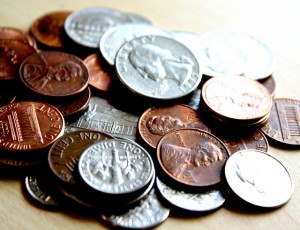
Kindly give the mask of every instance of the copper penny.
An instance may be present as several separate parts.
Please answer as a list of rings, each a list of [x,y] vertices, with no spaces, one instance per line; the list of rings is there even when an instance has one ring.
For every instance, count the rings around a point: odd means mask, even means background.
[[[270,75],[270,76],[264,79],[258,81],[266,87],[272,97],[273,98],[274,98],[276,91],[276,83],[274,78],[273,75]]]
[[[298,100],[286,98],[277,98],[273,100],[273,105],[271,111],[270,116],[267,122],[261,129],[266,136],[272,140],[284,144],[295,146],[300,146],[300,101]]]
[[[19,152],[22,151],[39,150],[51,144],[64,133],[65,125],[64,119],[61,113],[53,106],[42,102],[24,101],[22,102],[14,102],[0,108],[0,148],[7,150]]]
[[[56,51],[43,51],[32,55],[25,60],[20,67],[20,76],[22,81],[26,87],[39,94],[50,96],[69,96],[74,95],[81,92],[86,89],[88,85],[89,73],[87,68],[80,58],[70,54],[62,52]]]
[[[56,106],[62,114],[65,117],[74,115],[79,113],[82,112],[88,108],[91,96],[91,92],[89,87],[82,92],[76,95],[66,99],[64,102]]]
[[[76,185],[76,172],[78,165],[78,161],[81,155],[86,148],[92,144],[99,141],[114,138],[108,134],[97,131],[87,130],[81,130],[79,131],[72,132],[64,135],[54,142],[49,151],[48,156],[48,162],[52,171],[59,180],[67,184],[72,185]]]
[[[39,18],[33,23],[31,27],[31,31],[36,40],[42,44],[51,47],[57,48],[61,48],[65,45],[63,43],[64,25],[65,19],[69,16],[71,12],[69,11],[62,11],[60,12],[53,12],[46,14]]]
[[[228,130],[224,131],[220,131],[218,128],[218,130],[211,132],[215,135],[224,143],[228,150],[230,155],[238,151],[248,149],[254,149],[267,153],[269,148],[269,145],[267,139],[264,134],[260,131],[259,130],[255,130],[240,132],[234,131],[228,132]]]
[[[173,131],[165,135],[159,142],[157,148],[157,157],[160,166],[167,175],[174,180],[182,184],[197,187],[214,185],[220,182],[222,169],[229,155],[229,153],[226,147],[222,141],[214,135],[204,131],[195,129],[182,129]]]
[[[228,76],[221,78],[212,78],[205,82],[202,88],[202,97],[204,102],[211,111],[218,116],[222,118],[236,120],[244,122],[246,121],[251,123],[256,121],[267,115],[270,111],[272,104],[272,98],[269,92],[263,85],[258,82],[254,80],[243,77],[237,76]]]
[[[204,123],[200,115],[197,111],[190,107],[182,104],[179,104],[166,107],[153,107],[146,110],[140,117],[138,123],[138,130],[140,135],[145,142],[153,148],[156,148],[158,142],[163,136],[171,131],[181,129],[194,128],[198,128],[210,132],[210,128]]]
[[[15,40],[0,40],[0,80],[14,80],[18,78],[19,70],[19,68],[23,61],[29,56],[37,52],[36,51],[35,49],[29,45]]]
[[[90,73],[89,84],[98,90],[107,92],[109,90],[110,84],[110,74],[106,71],[103,68],[100,62],[100,60],[98,54],[92,54],[90,55],[84,59],[84,63],[85,63]]]
[[[0,39],[3,40],[15,40],[28,45],[36,49],[37,47],[34,38],[27,33],[23,31],[16,28],[10,27],[0,27]]]

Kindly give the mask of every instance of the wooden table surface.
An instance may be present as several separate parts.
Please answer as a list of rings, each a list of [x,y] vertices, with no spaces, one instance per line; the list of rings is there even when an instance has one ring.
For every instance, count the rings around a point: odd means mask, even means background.
[[[213,29],[227,27],[241,29],[257,36],[266,42],[274,49],[277,60],[274,76],[277,86],[275,98],[283,97],[292,98],[300,100],[300,12],[300,1],[292,0],[254,0],[250,1],[234,0],[223,1],[219,0],[187,0],[183,1],[177,0],[152,0],[148,1],[128,0],[97,0],[81,1],[67,0],[53,0],[49,1],[41,0],[0,0],[0,26],[9,26],[28,31],[32,23],[39,17],[48,12],[62,10],[78,10],[91,6],[112,7],[123,11],[136,13],[148,18],[155,23],[169,30],[179,30],[195,32],[201,34]],[[294,181],[294,192],[290,201],[282,207],[271,211],[250,209],[236,205],[227,205],[209,214],[192,216],[179,216],[171,215],[163,224],[159,225],[157,229],[248,229],[300,229],[300,150],[279,147],[270,145],[269,152],[284,164],[289,171]],[[16,230],[21,229],[66,229],[79,230],[83,229],[96,230],[108,228],[99,219],[75,212],[51,211],[39,208],[28,202],[22,191],[22,179],[0,174],[0,229]]]

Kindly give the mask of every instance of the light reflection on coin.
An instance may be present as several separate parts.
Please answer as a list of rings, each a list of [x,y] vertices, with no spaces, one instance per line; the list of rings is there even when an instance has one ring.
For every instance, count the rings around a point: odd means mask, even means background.
[[[219,29],[215,30],[209,31],[201,35],[199,44],[201,52],[199,53],[200,61],[203,65],[203,74],[214,77],[222,77],[228,75],[239,75],[256,80],[265,78],[271,75],[275,67],[275,55],[269,46],[257,37],[238,30],[230,29]]]
[[[117,73],[122,83],[129,89],[139,95],[155,99],[159,99],[166,100],[180,98],[189,94],[198,86],[202,78],[202,74],[197,60],[192,52],[188,48],[177,41],[171,38],[155,35],[148,35],[135,38],[123,45],[118,52],[115,62]]]
[[[220,207],[224,204],[225,198],[220,190],[212,189],[205,191],[196,193],[190,193],[183,191],[179,191],[172,188],[167,185],[157,178],[156,183],[159,191],[166,200],[177,207],[187,210],[192,211],[211,211]]]
[[[288,171],[283,164],[273,157],[263,152],[256,150],[252,150],[242,150],[237,152],[230,156],[225,165],[225,176],[228,183],[233,192],[242,199],[251,204],[262,207],[271,208],[279,207],[288,202],[292,195],[293,191],[293,181]]]
[[[169,216],[170,210],[163,206],[158,199],[154,189],[152,189],[149,195],[143,200],[142,200],[140,204],[124,213],[119,215],[115,215],[107,216],[105,214],[101,214],[102,219],[108,222],[115,227],[118,227],[130,229],[147,229],[152,228],[160,224],[166,220]]]

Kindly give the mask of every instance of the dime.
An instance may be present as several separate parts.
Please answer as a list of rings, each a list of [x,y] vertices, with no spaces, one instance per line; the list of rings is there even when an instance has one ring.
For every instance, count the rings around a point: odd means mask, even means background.
[[[44,15],[39,18],[33,23],[31,27],[31,31],[35,39],[42,44],[50,47],[57,48],[62,48],[64,43],[63,41],[64,25],[66,18],[72,13],[69,11],[60,11],[56,12],[51,12]]]
[[[116,56],[118,51],[124,43],[131,40],[136,37],[147,35],[159,35],[168,37],[172,37],[171,33],[164,29],[155,25],[145,24],[136,24],[132,23],[130,24],[126,24],[113,27],[106,31],[101,38],[99,48],[100,46],[100,51],[104,58],[110,65],[114,65]]]
[[[60,206],[60,203],[53,193],[53,187],[50,187],[49,178],[40,176],[26,176],[25,179],[25,187],[27,192],[35,201],[44,206],[49,207],[55,207]]]
[[[110,84],[110,76],[109,72],[105,70],[100,62],[100,58],[99,58],[98,54],[92,54],[87,57],[83,61],[87,67],[89,71],[89,84],[96,89],[102,91],[106,92],[109,90]]]
[[[89,87],[82,92],[78,94],[67,98],[60,104],[56,106],[62,114],[65,117],[74,115],[79,113],[82,112],[88,108],[90,99],[91,97],[91,92]]]
[[[201,38],[199,42],[199,54],[200,62],[203,66],[203,74],[214,77],[226,77],[226,75],[239,75],[256,80],[265,78],[271,75],[275,67],[275,57],[273,52],[269,46],[261,40],[254,36],[241,31],[228,29],[220,29],[209,31],[201,35]]]
[[[117,10],[108,8],[94,7],[90,7],[76,11],[69,15],[66,20],[64,26],[65,30],[67,34],[72,40],[81,45],[86,47],[93,48],[98,48],[100,40],[104,32],[110,28],[120,23],[124,23],[125,18],[123,13]]]
[[[210,128],[204,123],[199,113],[195,110],[190,107],[185,105],[179,104],[165,107],[153,107],[148,109],[140,116],[138,124],[138,130],[140,135],[146,143],[152,147],[152,148],[156,148],[157,144],[162,137],[169,132],[174,130],[192,128],[196,128],[204,130],[210,132]]]
[[[113,137],[107,134],[101,132],[89,130],[81,130],[79,131],[71,132],[64,135],[57,139],[52,145],[49,151],[48,156],[48,162],[51,170],[58,179],[63,182],[70,185],[74,185],[78,179],[76,179],[78,163],[80,157],[84,150],[94,143],[99,141],[108,139],[112,139]]]
[[[201,95],[206,106],[217,116],[224,120],[240,121],[249,124],[260,120],[269,114],[272,104],[272,98],[266,88],[261,84],[254,80],[243,77],[233,75],[222,78],[212,78],[205,82],[202,88]]]
[[[0,148],[11,151],[25,151],[38,150],[48,146],[63,134],[65,127],[64,119],[61,113],[53,106],[43,102],[25,101],[20,102],[14,102],[0,108]]]
[[[11,40],[0,40],[0,80],[13,80],[18,79],[19,75],[19,68],[22,63],[25,59],[31,55],[36,53],[36,50],[28,44],[20,42],[21,41]]]
[[[194,193],[176,190],[171,187],[167,185],[163,182],[157,177],[156,182],[157,187],[159,191],[164,198],[166,200],[170,203],[176,207],[186,210],[191,211],[203,212],[215,210],[223,205],[225,201],[224,195],[221,190],[215,189],[209,189],[205,191],[199,192],[194,192]]]
[[[107,100],[96,96],[92,96],[87,110],[75,121],[68,123],[69,128],[75,128],[88,129],[95,130],[107,133],[116,137],[126,138],[135,140],[137,132],[137,124],[139,117],[133,114],[124,111],[117,108]]]
[[[225,165],[225,177],[230,187],[236,195],[248,203],[258,206],[268,208],[273,208],[281,206],[286,203],[290,199],[293,192],[293,182],[289,173],[282,163],[280,163],[277,159],[266,153],[256,150],[252,150],[242,150],[235,153],[230,156]]]
[[[139,190],[149,183],[154,173],[154,166],[149,153],[140,146],[132,141],[128,141],[123,139],[109,139],[93,144],[84,151],[79,160],[79,173],[83,180],[90,186],[96,190],[106,194],[128,194]]]
[[[165,100],[179,98],[187,95],[193,91],[200,83],[202,76],[198,63],[193,53],[186,47],[179,42],[171,38],[155,35],[148,35],[135,38],[125,43],[118,52],[115,62],[117,73],[122,83],[132,91],[143,96],[155,99],[161,99]]]
[[[270,116],[267,122],[261,129],[264,134],[271,140],[287,145],[294,146],[300,146],[300,101],[298,100],[286,98],[277,98],[273,100],[273,105],[270,114]]]
[[[221,180],[222,169],[229,155],[229,153],[225,145],[214,135],[199,129],[182,129],[170,132],[161,138],[157,146],[157,156],[159,165],[165,174],[176,182],[185,185],[193,187],[200,187],[214,185],[220,182]]]
[[[169,216],[170,210],[162,205],[157,196],[154,189],[152,189],[149,195],[143,200],[142,200],[140,204],[124,213],[119,215],[109,215],[101,214],[102,219],[106,221],[115,227],[130,229],[147,229],[152,228],[164,222]]]
[[[87,68],[81,59],[73,55],[66,53],[58,51],[43,51],[30,56],[24,61],[20,67],[20,77],[25,86],[31,90],[39,94],[49,96],[69,96],[77,94],[81,92],[86,89],[88,85],[89,73]]]

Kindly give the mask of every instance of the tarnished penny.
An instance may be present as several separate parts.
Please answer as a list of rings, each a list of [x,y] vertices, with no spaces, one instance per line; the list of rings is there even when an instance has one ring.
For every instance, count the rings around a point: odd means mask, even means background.
[[[87,67],[89,71],[90,76],[89,79],[89,84],[98,90],[106,92],[109,90],[110,84],[110,74],[106,71],[103,68],[100,62],[100,60],[98,54],[92,54],[87,57],[83,61]]]
[[[218,137],[224,143],[228,150],[230,155],[240,150],[249,149],[254,149],[267,153],[269,148],[269,145],[267,139],[263,133],[262,131],[256,130],[247,131],[241,132],[230,130],[232,131],[225,130],[221,131],[217,129],[211,132]]]
[[[201,117],[199,112],[190,107],[185,105],[178,104],[166,107],[153,107],[148,109],[140,116],[138,124],[138,130],[140,135],[146,143],[152,147],[152,148],[156,148],[158,142],[163,136],[171,131],[181,129],[194,128],[198,128],[210,132],[210,128],[205,124]]]
[[[12,151],[25,151],[38,150],[48,146],[51,144],[64,133],[65,125],[64,119],[61,113],[53,106],[43,102],[29,101],[25,101],[21,102],[14,102],[0,108],[0,148]]]
[[[79,113],[82,112],[88,108],[91,96],[91,92],[89,88],[88,86],[88,88],[84,90],[84,91],[65,100],[60,104],[56,106],[63,115],[65,117],[74,115]]]
[[[68,11],[60,11],[62,12],[57,11],[59,12],[54,12],[48,13],[44,15],[39,18],[33,23],[31,27],[31,31],[36,40],[42,44],[51,47],[58,48],[62,48],[63,46],[63,42],[64,24],[66,19],[69,15],[72,12]]]
[[[288,202],[292,195],[294,188],[292,179],[288,171],[280,161],[268,154],[255,150],[241,150],[230,156],[225,165],[225,177],[229,186],[236,195],[248,203],[261,207],[270,208],[276,208]]]
[[[0,39],[7,40],[15,40],[25,44],[29,45],[35,49],[37,48],[34,38],[27,33],[23,31],[16,28],[10,27],[0,27]]]
[[[270,76],[264,79],[258,81],[266,87],[272,97],[273,98],[274,98],[276,91],[276,82],[273,75],[270,75]]]
[[[277,98],[273,100],[273,105],[271,111],[270,116],[267,122],[261,129],[266,136],[272,140],[276,141],[280,143],[295,146],[300,146],[300,101],[298,100],[286,98]]]
[[[222,141],[212,134],[201,130],[193,129],[182,129],[173,131],[165,135],[159,142],[157,148],[157,157],[160,166],[166,174],[175,181],[185,185],[196,187],[215,185],[221,181],[221,171],[229,155],[229,153],[226,147],[222,142]]]
[[[64,135],[54,142],[49,151],[48,156],[48,162],[52,171],[59,180],[70,185],[76,184],[76,178],[79,179],[76,176],[78,164],[78,161],[81,155],[86,148],[91,145],[98,141],[109,139],[112,139],[113,137],[107,134],[101,132],[89,130],[82,130],[69,133]]]
[[[22,81],[26,87],[39,94],[50,96],[69,96],[74,95],[83,91],[88,85],[89,73],[87,68],[81,59],[73,55],[67,53],[56,51],[43,51],[32,55],[25,60],[20,67],[20,76]]]
[[[272,104],[272,98],[267,89],[263,85],[258,82],[254,80],[243,77],[233,75],[220,78],[212,78],[205,82],[203,86],[201,91],[204,102],[211,111],[218,116],[222,118],[236,120],[244,122],[246,121],[250,123],[254,122],[258,120],[267,115],[270,111]]]
[[[0,40],[0,80],[14,80],[18,78],[19,74],[19,68],[22,63],[25,59],[31,55],[36,53],[36,50],[28,44],[20,42],[21,41],[11,40],[2,40],[4,39]]]

